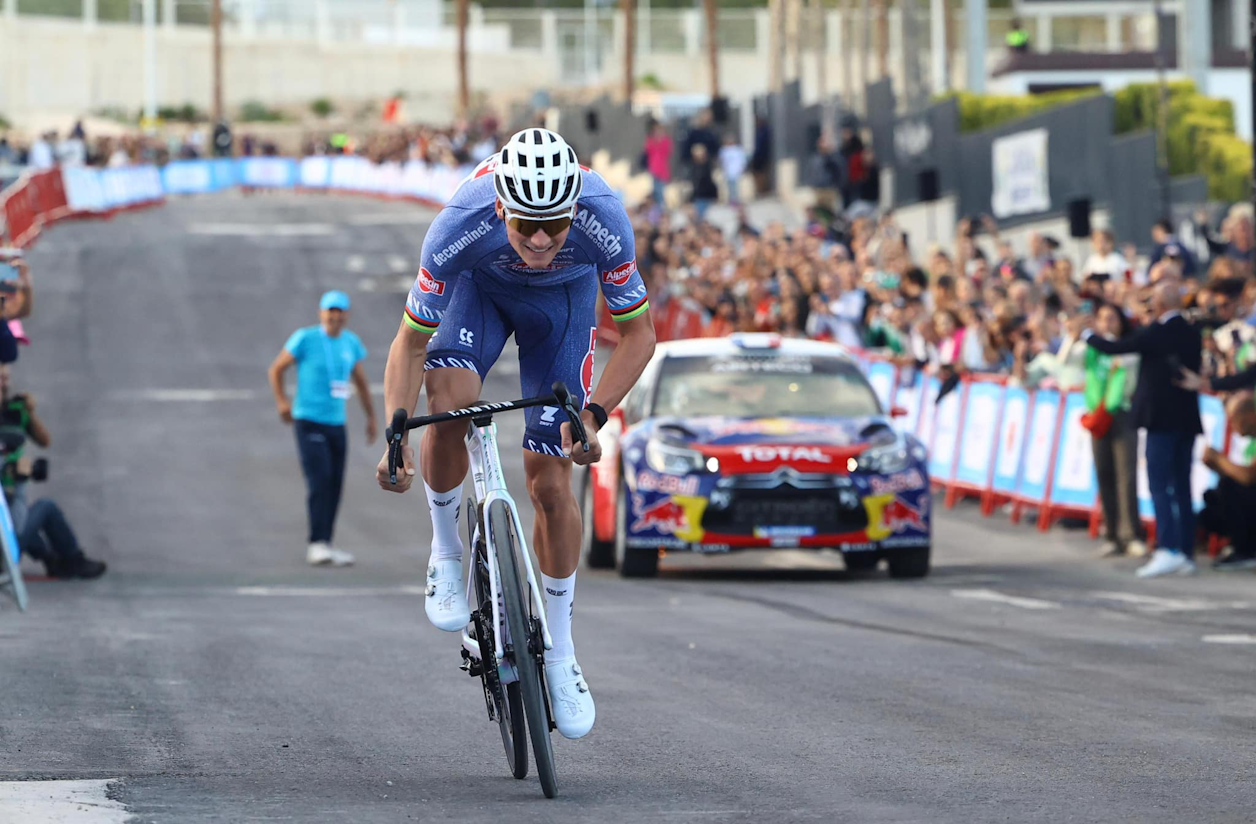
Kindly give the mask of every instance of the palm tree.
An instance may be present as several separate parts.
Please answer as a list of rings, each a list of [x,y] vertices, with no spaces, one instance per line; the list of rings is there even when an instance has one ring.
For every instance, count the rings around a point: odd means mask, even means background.
[[[469,89],[467,67],[467,36],[469,0],[457,0],[457,47],[458,91],[458,112],[460,117],[465,117],[469,109]]]
[[[717,5],[716,0],[704,0],[704,5],[710,78],[711,99],[714,100],[720,96],[718,54]]]

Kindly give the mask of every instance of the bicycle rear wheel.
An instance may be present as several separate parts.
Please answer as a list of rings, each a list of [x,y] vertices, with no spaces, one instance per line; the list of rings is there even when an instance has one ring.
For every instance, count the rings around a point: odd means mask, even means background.
[[[485,548],[482,541],[474,548],[474,583],[477,605],[473,618],[480,650],[481,677],[486,696],[490,703],[491,714],[497,721],[511,774],[518,779],[526,778],[528,770],[528,754],[524,713],[518,681],[502,685],[495,657],[496,630],[493,620],[492,600],[488,569],[484,557]]]
[[[545,796],[553,799],[557,794],[557,781],[553,758],[548,708],[543,683],[543,648],[538,621],[533,617],[532,600],[528,595],[526,577],[520,575],[518,557],[522,548],[514,527],[512,513],[504,501],[496,501],[490,506],[487,520],[500,571],[501,587],[514,662],[518,674],[520,691],[539,779]]]

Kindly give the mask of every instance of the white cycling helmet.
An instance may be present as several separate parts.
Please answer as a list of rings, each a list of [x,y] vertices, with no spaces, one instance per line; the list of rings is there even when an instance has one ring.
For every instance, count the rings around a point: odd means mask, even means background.
[[[494,175],[494,185],[497,196],[508,209],[534,215],[545,216],[571,212],[580,196],[583,182],[581,170],[574,151],[561,136],[544,128],[529,128],[516,133],[502,148]]]

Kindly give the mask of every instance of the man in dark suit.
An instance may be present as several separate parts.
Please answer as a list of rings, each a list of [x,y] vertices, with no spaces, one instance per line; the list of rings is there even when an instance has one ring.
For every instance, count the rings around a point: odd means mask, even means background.
[[[1197,570],[1193,561],[1195,518],[1190,484],[1193,446],[1202,429],[1197,392],[1178,385],[1179,371],[1184,368],[1198,373],[1202,356],[1201,333],[1181,316],[1180,280],[1172,277],[1160,280],[1152,289],[1152,310],[1156,320],[1133,335],[1114,341],[1092,334],[1086,338],[1091,347],[1108,354],[1140,354],[1140,364],[1137,384],[1131,404],[1135,426],[1146,430],[1146,453],[1147,475],[1154,506],[1158,547],[1148,562],[1137,571],[1138,577],[1155,577],[1171,574],[1192,574]]]

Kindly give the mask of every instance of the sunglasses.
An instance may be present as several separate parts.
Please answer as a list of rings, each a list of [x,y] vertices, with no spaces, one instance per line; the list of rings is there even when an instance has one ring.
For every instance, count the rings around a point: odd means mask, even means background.
[[[526,237],[531,237],[541,231],[551,238],[556,237],[569,229],[572,224],[572,213],[559,216],[543,217],[517,214],[506,210],[504,214],[504,220],[512,230]]]

